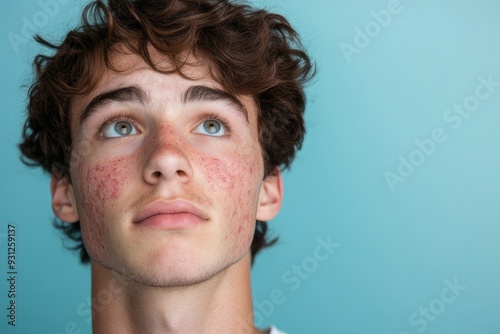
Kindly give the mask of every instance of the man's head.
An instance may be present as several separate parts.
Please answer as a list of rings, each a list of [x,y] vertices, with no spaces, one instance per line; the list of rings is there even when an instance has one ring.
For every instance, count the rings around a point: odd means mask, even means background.
[[[192,222],[194,216],[201,220],[195,229],[204,230],[198,235],[185,237],[186,231],[181,229],[160,241],[173,254],[195,266],[205,262],[202,256],[222,256],[219,263],[231,264],[247,251],[250,243],[253,255],[267,245],[265,221],[276,215],[281,199],[279,169],[288,167],[302,142],[304,131],[303,113],[305,104],[303,85],[311,76],[311,65],[308,57],[301,49],[295,32],[283,17],[227,1],[119,1],[91,3],[84,12],[82,26],[68,34],[62,44],[55,46],[39,39],[41,43],[57,50],[53,56],[38,56],[35,61],[37,77],[30,90],[29,113],[24,130],[21,149],[27,163],[41,166],[52,175],[53,205],[57,217],[70,224],[60,225],[71,238],[81,242],[80,231],[85,245],[80,244],[82,261],[88,261],[87,249],[94,260],[106,266],[113,261],[119,266],[133,265],[119,261],[142,261],[140,254],[121,257],[127,244],[142,247],[149,256],[156,251],[154,242],[144,245],[145,238],[136,237],[143,233],[153,238],[157,235],[146,229],[134,234],[130,232],[145,225],[137,221],[156,210],[191,210],[190,218],[176,218],[173,223]],[[203,244],[202,234],[215,245]],[[189,248],[196,244],[205,254]],[[212,221],[219,221],[217,226],[208,228]],[[155,260],[164,258],[157,252]]]

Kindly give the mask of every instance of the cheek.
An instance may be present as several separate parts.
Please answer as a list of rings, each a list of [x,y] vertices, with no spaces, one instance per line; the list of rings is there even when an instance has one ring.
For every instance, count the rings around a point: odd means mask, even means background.
[[[106,260],[105,254],[109,252],[106,248],[106,235],[110,234],[105,232],[109,227],[107,223],[113,218],[110,214],[110,209],[115,208],[116,201],[122,192],[124,186],[129,182],[132,166],[126,157],[107,160],[93,165],[80,166],[77,170],[79,188],[78,195],[79,212],[81,220],[82,236],[86,247],[91,257],[101,263]]]
[[[225,203],[230,206],[239,208],[243,208],[256,201],[260,183],[260,171],[258,165],[258,161],[254,164],[245,159],[230,157],[225,158],[213,157],[203,158],[201,164],[205,179],[208,185],[207,190],[214,194],[225,199]]]
[[[204,173],[204,177],[207,181],[209,187],[207,188],[223,207],[226,216],[227,230],[226,239],[229,238],[235,240],[234,247],[247,247],[251,241],[254,232],[258,197],[263,174],[261,163],[258,159],[252,159],[228,156],[224,158],[215,157],[205,158],[201,164]]]
[[[81,178],[79,183],[81,190],[80,194],[84,212],[88,214],[91,221],[104,217],[105,213],[104,208],[108,209],[114,206],[114,201],[119,198],[124,186],[130,179],[132,169],[131,162],[128,157],[120,157],[105,161],[101,161],[96,164],[86,166],[80,169],[78,173]]]
[[[98,163],[87,170],[86,177],[87,182],[93,186],[92,192],[94,197],[104,202],[117,199],[119,196],[125,183],[130,176],[130,165],[125,157],[122,157],[107,161]]]

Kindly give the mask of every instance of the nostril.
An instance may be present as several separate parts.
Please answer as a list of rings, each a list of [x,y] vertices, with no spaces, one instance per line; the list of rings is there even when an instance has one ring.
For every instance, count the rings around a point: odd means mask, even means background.
[[[143,168],[143,178],[147,183],[154,184],[161,181],[172,181],[176,179],[182,182],[187,182],[191,179],[192,173],[192,169],[189,158],[184,153],[181,147],[175,146],[168,147],[162,144],[164,143],[154,144],[149,152],[145,152],[144,159],[145,160]]]
[[[187,173],[186,172],[182,170],[178,170],[177,172],[178,176],[183,177],[187,176]]]

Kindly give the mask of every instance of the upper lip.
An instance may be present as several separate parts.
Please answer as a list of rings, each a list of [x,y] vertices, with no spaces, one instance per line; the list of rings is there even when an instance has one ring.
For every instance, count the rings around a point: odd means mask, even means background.
[[[209,217],[201,210],[196,207],[195,205],[190,202],[183,200],[176,200],[174,201],[156,201],[142,209],[139,213],[134,219],[134,223],[139,223],[144,220],[150,217],[161,214],[174,214],[187,213],[192,214],[204,220],[208,220]]]

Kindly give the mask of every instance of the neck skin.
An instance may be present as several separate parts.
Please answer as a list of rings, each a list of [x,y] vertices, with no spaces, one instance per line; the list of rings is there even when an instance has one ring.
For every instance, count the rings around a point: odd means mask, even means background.
[[[92,261],[92,294],[93,334],[99,334],[118,333],[122,334],[145,333],[143,334],[212,333],[265,334],[253,326],[253,316],[250,277],[250,254],[248,253],[245,257],[209,280],[193,286],[169,288],[162,288],[145,286],[130,279],[126,279],[120,274]]]

